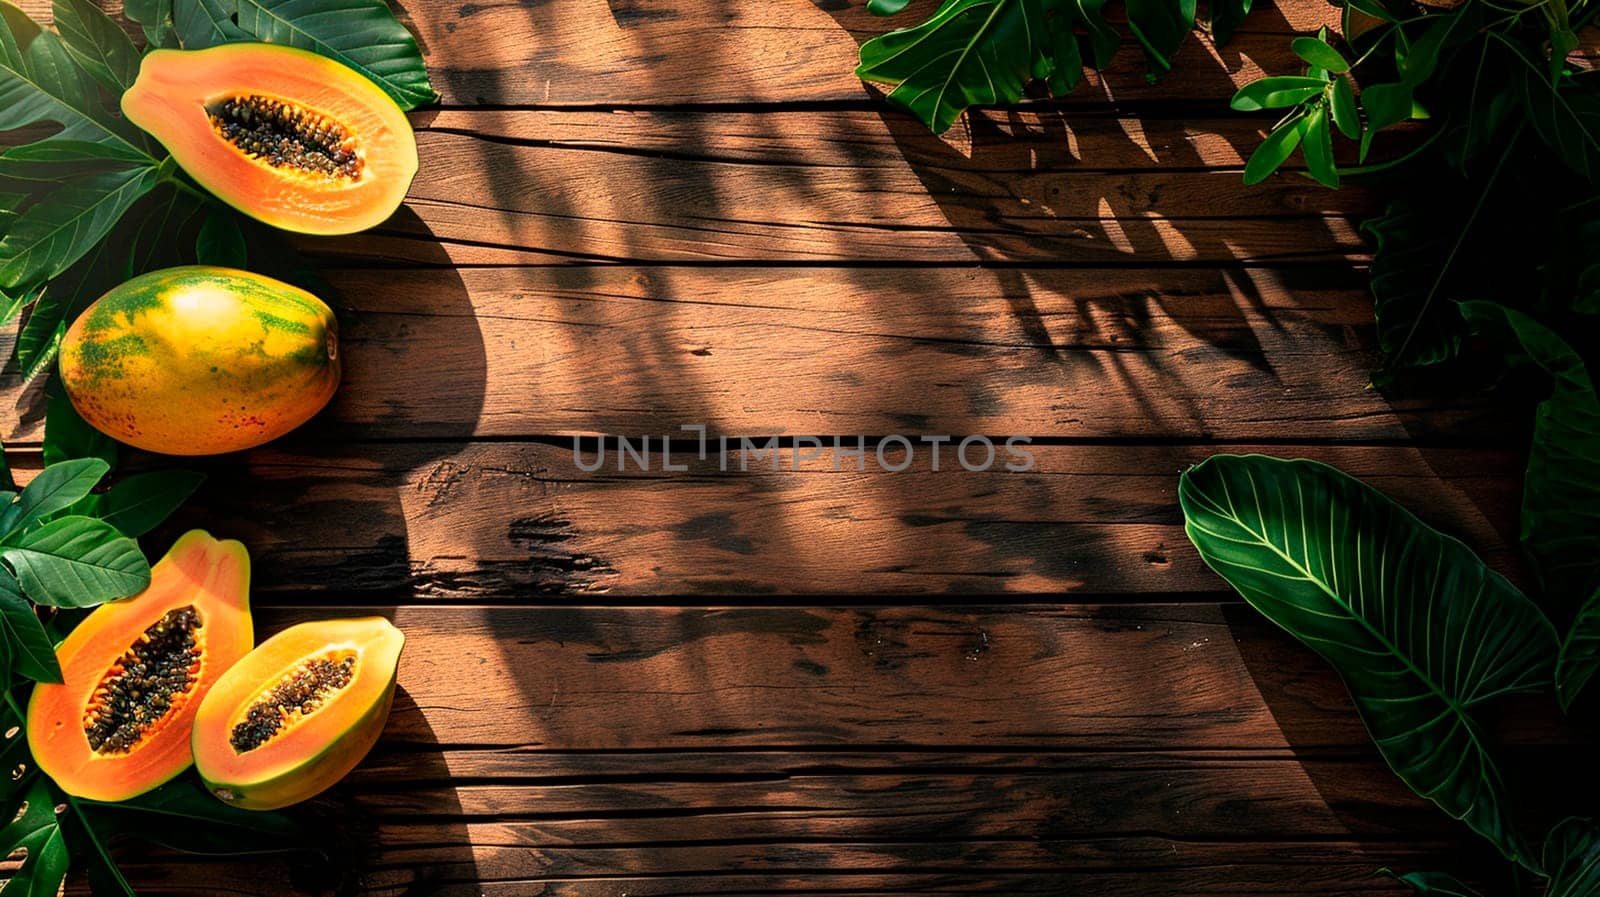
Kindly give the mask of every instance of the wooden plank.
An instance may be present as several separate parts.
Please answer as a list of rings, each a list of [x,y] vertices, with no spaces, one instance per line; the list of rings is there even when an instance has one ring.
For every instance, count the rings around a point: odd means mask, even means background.
[[[406,823],[457,817],[499,826],[528,842],[571,845],[611,842],[677,844],[710,840],[1006,839],[1036,835],[1056,839],[1158,833],[1178,838],[1246,841],[1350,837],[1365,840],[1438,837],[1454,824],[1407,788],[1375,757],[1316,757],[1269,751],[1189,751],[1171,754],[938,751],[543,751],[532,749],[437,749],[411,742],[384,742],[345,783],[338,798],[356,802],[380,824],[395,828],[385,843],[411,848],[432,839],[434,830]],[[1249,794],[1248,813],[1232,796]]]
[[[865,101],[870,94],[854,76],[858,44],[869,36],[916,23],[933,11],[928,3],[890,20],[867,15],[863,0],[831,0],[823,5],[799,0],[740,6],[700,0],[577,0],[560,6],[454,0],[412,0],[398,10],[417,35],[443,103],[451,106]],[[1104,77],[1119,99],[1198,98],[1218,103],[1231,94],[1235,83],[1302,68],[1287,46],[1290,33],[1308,31],[1337,18],[1317,4],[1292,4],[1283,13],[1270,5],[1258,10],[1235,41],[1219,53],[1199,39],[1189,41],[1176,59],[1183,76],[1146,83],[1147,66],[1130,40]],[[50,0],[19,0],[23,9],[40,21],[50,22]],[[1091,84],[1079,89],[1074,98],[1104,102],[1106,88],[1091,74]]]
[[[378,752],[319,807],[350,841],[330,841],[343,873],[365,894],[461,893],[535,894],[835,892],[937,893],[957,888],[1037,893],[1049,882],[1115,895],[1148,893],[1152,881],[1177,894],[1370,894],[1375,866],[1459,866],[1455,824],[1403,788],[1378,761],[1335,676],[1308,651],[1239,607],[1123,606],[1020,608],[380,608],[408,633],[395,709]],[[267,894],[330,890],[287,875],[285,866],[211,865],[140,853],[127,866],[141,892]],[[1562,751],[1569,737],[1549,718],[1517,717],[1496,726],[1528,751]],[[374,611],[370,608],[310,606],[260,611],[264,632],[305,619]]]
[[[1368,756],[1371,744],[1336,675],[1315,655],[1241,605],[1128,605],[838,608],[758,607],[731,608],[410,606],[363,608],[322,604],[260,610],[263,632],[306,619],[373,612],[389,616],[408,635],[399,673],[400,694],[385,737],[390,749],[418,753],[474,746],[565,752],[843,751],[869,747],[912,753],[1039,750],[1048,753],[1256,751]],[[1574,743],[1550,707],[1521,701],[1494,728],[1525,749]],[[462,801],[496,816],[517,812],[488,792]]]
[[[516,437],[586,434],[660,435],[703,424],[713,436],[947,434],[1102,439],[1405,441],[1418,438],[1484,441],[1516,438],[1490,397],[1417,386],[1381,391],[1367,387],[1379,359],[1372,346],[1371,301],[1357,277],[1343,270],[1073,269],[822,269],[597,267],[585,268],[326,270],[341,317],[345,384],[329,411],[301,433],[301,439]],[[0,431],[11,446],[38,440],[41,419],[12,374],[5,375]]]
[[[1363,258],[1367,248],[1351,222],[1376,210],[1374,195],[1357,187],[1332,192],[1292,172],[1255,187],[1243,186],[1240,170],[1271,121],[1252,119],[1136,119],[1098,116],[1069,120],[1056,113],[985,113],[974,118],[971,131],[941,140],[904,115],[849,111],[748,113],[666,112],[549,112],[521,111],[423,113],[419,149],[423,167],[403,213],[374,232],[346,239],[301,241],[306,249],[340,258],[443,262],[422,255],[437,241],[453,264],[546,264],[608,262],[1035,262],[1055,264],[1287,263]]]
[[[655,105],[820,102],[867,103],[878,94],[854,77],[859,44],[870,36],[918,22],[932,13],[933,2],[919,3],[899,17],[879,18],[866,14],[864,0],[780,0],[757,4],[731,4],[702,0],[573,0],[560,4],[487,2],[480,0],[409,0],[398,11],[418,36],[435,83],[447,106]],[[1324,23],[1337,29],[1338,9],[1318,2],[1259,3],[1233,42],[1219,49],[1202,37],[1189,40],[1174,57],[1174,72],[1151,83],[1148,66],[1130,38],[1104,74],[1088,73],[1086,83],[1068,97],[1069,106],[1105,105],[1108,96],[1123,104],[1147,102],[1201,102],[1220,110],[1237,87],[1265,74],[1299,74],[1304,64],[1289,49],[1290,36],[1315,32]],[[50,0],[21,0],[20,5],[38,20],[49,21]]]
[[[1273,844],[1256,847],[1190,845],[1147,839],[1142,841],[1108,840],[1076,851],[1057,844],[873,845],[853,849],[810,844],[763,847],[766,863],[727,848],[703,848],[705,866],[681,873],[645,874],[635,871],[655,859],[654,851],[614,850],[590,853],[534,850],[521,846],[447,849],[452,861],[413,862],[402,870],[370,870],[348,893],[387,897],[421,894],[440,897],[766,897],[776,894],[839,897],[925,897],[957,893],[1058,896],[1064,891],[1118,897],[1158,893],[1180,897],[1306,897],[1402,897],[1410,892],[1390,878],[1374,876],[1376,868],[1433,868],[1461,857],[1438,848],[1338,843]],[[182,863],[134,869],[131,878],[139,892],[167,895],[266,895],[328,892],[338,876],[313,879],[315,890],[297,890],[291,871],[283,866],[210,866],[186,857]],[[592,868],[595,872],[494,879],[491,872],[506,865],[505,857],[567,869]],[[928,873],[891,859],[903,855],[936,859]],[[1144,866],[1123,866],[1118,859]]]
[[[1218,450],[1212,446],[1037,446],[1034,472],[965,472],[949,462],[935,473],[928,451],[905,472],[831,470],[831,458],[773,471],[765,460],[745,472],[681,452],[686,471],[640,470],[583,472],[575,467],[570,447],[535,443],[311,445],[304,454],[264,451],[203,464],[211,479],[173,528],[197,525],[244,540],[254,553],[257,595],[295,602],[309,591],[372,601],[441,600],[491,602],[678,594],[714,595],[972,593],[1211,596],[1225,593],[1226,585],[1205,568],[1183,533],[1175,494],[1179,471]],[[1489,522],[1513,529],[1520,461],[1513,452],[1296,445],[1228,447],[1320,459],[1338,465],[1408,504],[1428,521],[1462,537],[1499,568],[1520,579],[1515,552]]]

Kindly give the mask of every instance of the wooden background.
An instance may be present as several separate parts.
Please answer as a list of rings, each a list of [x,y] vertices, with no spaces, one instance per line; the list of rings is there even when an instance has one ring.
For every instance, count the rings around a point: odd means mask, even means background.
[[[1177,474],[1217,450],[1319,458],[1361,476],[1473,545],[1513,577],[1522,415],[1458,388],[1370,389],[1376,359],[1358,221],[1377,207],[1362,188],[1328,192],[1293,171],[1246,189],[1239,170],[1271,121],[1228,112],[1227,96],[1254,76],[1295,71],[1288,38],[1337,16],[1315,0],[1258,9],[1227,48],[1190,41],[1171,76],[1150,84],[1132,48],[1062,104],[975,113],[942,139],[891,109],[851,75],[859,42],[890,27],[855,0],[406,0],[443,104],[413,114],[423,166],[402,214],[366,236],[301,242],[337,290],[348,379],[330,411],[272,448],[200,463],[212,478],[183,520],[250,545],[264,626],[342,613],[389,613],[408,634],[398,705],[381,748],[323,807],[345,822],[340,871],[205,864],[130,851],[134,880],[148,893],[261,895],[354,888],[374,895],[1063,895],[1341,895],[1397,893],[1377,867],[1481,869],[1486,850],[1400,785],[1375,756],[1334,674],[1234,600],[1182,536]],[[659,437],[687,424],[730,436],[1030,436],[1038,465],[1032,473],[932,471],[924,450],[909,470],[723,470],[681,445],[686,472],[662,471]],[[578,470],[572,436],[653,436],[652,470]],[[1566,736],[1539,709],[1501,725],[1525,757],[1563,751]],[[8,444],[37,446],[40,413],[11,375]]]

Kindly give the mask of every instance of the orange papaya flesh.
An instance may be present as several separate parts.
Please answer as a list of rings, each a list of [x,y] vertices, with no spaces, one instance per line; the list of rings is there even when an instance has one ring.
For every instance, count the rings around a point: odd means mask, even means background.
[[[81,622],[56,649],[64,682],[36,685],[29,702],[26,734],[36,763],[68,794],[108,802],[128,799],[163,784],[192,765],[191,728],[205,696],[228,668],[248,653],[253,643],[253,626],[248,603],[249,555],[238,541],[216,539],[196,529],[184,535],[152,569],[151,584],[140,594],[100,606]]]
[[[302,623],[269,638],[221,678],[200,708],[192,736],[197,770],[213,794],[236,807],[261,810],[276,809],[306,800],[329,788],[358,765],[380,737],[392,706],[403,634],[384,618],[371,617]]]
[[[120,101],[126,117],[161,142],[189,175],[229,205],[274,227],[309,234],[348,234],[369,228],[388,218],[402,202],[418,167],[415,137],[401,108],[371,80],[338,62],[312,52],[274,44],[240,42],[194,51],[159,49],[144,55],[136,80]]]

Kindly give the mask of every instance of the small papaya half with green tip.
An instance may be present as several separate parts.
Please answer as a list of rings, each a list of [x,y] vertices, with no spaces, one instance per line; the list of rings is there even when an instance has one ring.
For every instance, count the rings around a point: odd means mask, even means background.
[[[120,106],[128,119],[159,141],[194,180],[233,207],[272,226],[301,233],[327,235],[355,233],[381,223],[399,208],[419,165],[414,134],[402,110],[381,88],[357,71],[320,54],[276,44],[240,42],[193,51],[158,49],[144,55],[135,83],[123,94]]]
[[[358,765],[380,737],[392,706],[404,634],[383,617],[304,622],[273,636],[232,667],[210,691],[196,718],[191,740],[198,773],[214,795],[231,805],[252,810],[276,809],[306,800],[331,787]]]

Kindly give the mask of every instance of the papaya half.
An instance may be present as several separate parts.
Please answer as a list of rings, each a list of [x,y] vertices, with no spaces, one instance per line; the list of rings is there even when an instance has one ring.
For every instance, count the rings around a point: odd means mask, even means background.
[[[191,728],[206,695],[227,669],[249,653],[254,639],[248,600],[250,561],[240,542],[218,540],[198,529],[182,536],[153,568],[149,586],[138,595],[102,605],[86,617],[56,648],[64,682],[35,686],[27,712],[27,741],[37,764],[67,793],[92,800],[117,801],[137,796],[168,781],[192,765]]]
[[[384,221],[401,205],[418,166],[415,136],[401,108],[370,79],[338,62],[315,53],[281,45],[243,42],[190,51],[158,49],[144,55],[136,81],[120,99],[125,117],[159,141],[190,176],[229,205],[272,226],[301,233],[327,235],[354,233]]]
[[[198,773],[214,795],[233,806],[257,810],[277,809],[311,798],[337,783],[363,759],[379,738],[392,706],[403,633],[382,617],[303,622],[268,639],[222,676],[200,707],[191,738]]]
[[[313,417],[332,398],[341,377],[336,320],[331,310],[312,294],[262,275],[226,268],[191,266],[150,272],[118,286],[90,306],[69,328],[60,347],[59,368],[63,385],[74,407],[87,422],[115,439],[149,451],[178,455],[216,454],[250,448],[283,435]]]

